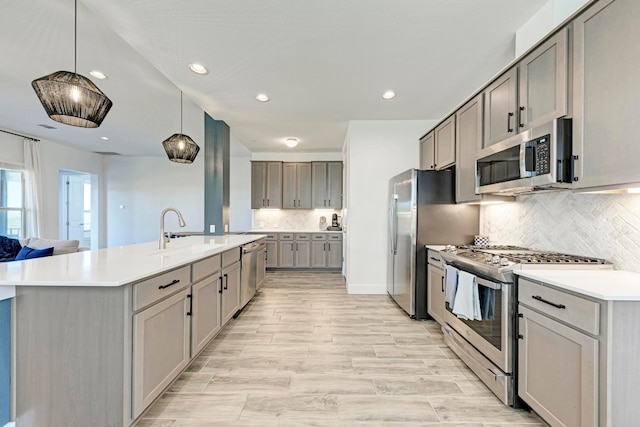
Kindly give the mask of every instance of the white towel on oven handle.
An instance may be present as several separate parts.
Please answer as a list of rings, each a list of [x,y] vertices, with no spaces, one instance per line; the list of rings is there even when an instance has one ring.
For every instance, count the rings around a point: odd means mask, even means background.
[[[445,269],[445,303],[448,303],[450,307],[453,307],[454,303],[457,286],[458,278],[458,269],[450,265],[446,264]]]
[[[482,320],[479,297],[478,284],[477,286],[476,276],[464,271],[458,271],[458,279],[457,290],[452,311],[457,317],[467,320]]]

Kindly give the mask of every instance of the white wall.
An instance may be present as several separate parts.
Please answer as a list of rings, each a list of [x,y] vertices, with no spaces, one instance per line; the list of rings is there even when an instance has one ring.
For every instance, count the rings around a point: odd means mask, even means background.
[[[345,217],[346,241],[346,270],[347,288],[349,293],[386,293],[387,264],[388,182],[390,178],[408,169],[419,167],[419,137],[434,126],[439,120],[415,120],[413,121],[354,121],[350,122],[346,139],[344,156],[347,164],[345,200],[345,206],[348,213]]]
[[[76,171],[96,175],[98,179],[97,184],[99,188],[104,188],[103,155],[79,150],[47,140],[40,140],[41,152],[41,164],[43,204],[42,203],[43,219],[40,238],[59,238],[59,188],[58,174],[61,169]],[[11,135],[0,133],[0,162],[24,164],[23,138]],[[98,211],[100,230],[104,230],[106,206],[104,196],[98,200]],[[99,237],[99,245],[103,247],[107,235],[102,232]]]
[[[180,229],[176,214],[170,212],[166,214],[165,231],[203,231],[204,217],[204,156],[201,151],[193,164],[180,164],[170,161],[165,157],[142,157],[108,156],[105,161],[105,166],[107,185],[106,191],[108,203],[107,210],[108,247],[158,240],[160,227],[160,214],[166,207],[174,207],[181,211],[187,226]]]
[[[550,0],[516,32],[515,57],[518,57],[534,45],[576,11],[590,0]]]

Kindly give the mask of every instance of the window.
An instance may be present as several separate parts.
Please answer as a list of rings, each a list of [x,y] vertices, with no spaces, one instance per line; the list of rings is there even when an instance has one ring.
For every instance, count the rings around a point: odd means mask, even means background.
[[[0,234],[8,237],[17,238],[22,238],[24,234],[25,224],[24,199],[24,186],[23,171],[16,169],[0,168]]]

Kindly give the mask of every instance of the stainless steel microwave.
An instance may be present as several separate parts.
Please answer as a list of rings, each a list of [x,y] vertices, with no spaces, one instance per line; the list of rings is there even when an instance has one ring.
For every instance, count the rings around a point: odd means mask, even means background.
[[[503,142],[495,144],[480,152],[480,157],[477,161],[477,174],[476,189],[479,194],[487,193],[511,195],[543,190],[570,188],[573,181],[572,144],[572,119],[556,119],[543,125],[525,131]]]

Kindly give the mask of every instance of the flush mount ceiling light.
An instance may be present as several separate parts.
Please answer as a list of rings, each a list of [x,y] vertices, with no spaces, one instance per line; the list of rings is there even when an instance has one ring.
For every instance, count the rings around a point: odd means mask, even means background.
[[[208,74],[208,69],[204,66],[202,64],[196,63],[190,63],[188,66],[191,71],[195,73],[200,75],[204,75]]]
[[[180,93],[180,133],[174,134],[162,142],[163,147],[170,161],[187,164],[192,163],[195,159],[200,149],[200,148],[189,136],[182,134],[183,114],[183,109],[182,90]]]
[[[287,138],[285,139],[285,143],[288,147],[292,148],[297,146],[298,144],[298,139],[294,138]]]
[[[103,73],[97,70],[93,70],[89,72],[90,75],[98,79],[103,80],[107,78],[107,76]]]
[[[90,79],[76,73],[77,55],[77,0],[74,1],[74,72],[64,71],[58,71],[40,78],[33,81],[32,86],[36,93],[47,114],[53,120],[65,124],[78,127],[93,128],[99,127],[112,106],[112,102]]]
[[[109,137],[103,136],[99,138],[104,141],[109,141],[110,139]]]
[[[389,91],[385,91],[382,96],[385,99],[391,99],[395,97],[396,95],[396,93],[392,90],[387,90]]]
[[[270,100],[269,96],[265,94],[261,93],[256,96],[256,99],[261,102],[266,102]]]

